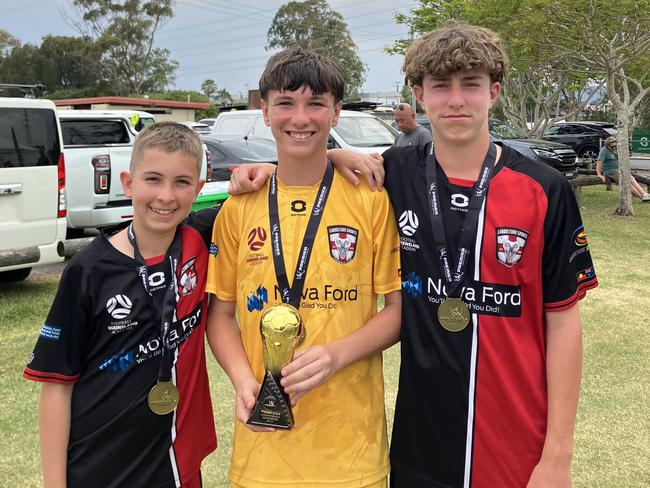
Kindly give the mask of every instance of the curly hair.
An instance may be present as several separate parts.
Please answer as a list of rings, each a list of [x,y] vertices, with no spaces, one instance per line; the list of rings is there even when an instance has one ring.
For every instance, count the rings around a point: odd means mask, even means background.
[[[445,78],[457,72],[473,70],[482,70],[487,71],[492,82],[502,82],[508,67],[508,58],[501,40],[498,35],[489,29],[471,25],[458,23],[443,26],[418,38],[412,43],[407,52],[402,70],[405,75],[406,82],[412,86],[422,84],[424,76],[428,74],[436,78]]]

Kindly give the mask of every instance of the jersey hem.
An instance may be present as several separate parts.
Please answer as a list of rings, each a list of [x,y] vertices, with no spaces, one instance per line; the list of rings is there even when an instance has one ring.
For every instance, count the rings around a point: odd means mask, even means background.
[[[229,294],[222,291],[218,291],[215,287],[210,286],[206,286],[205,291],[207,293],[211,294],[215,296],[220,300],[225,301],[236,301],[236,295],[234,294]]]
[[[553,302],[544,304],[544,310],[548,312],[556,312],[566,310],[572,307],[586,296],[587,291],[595,288],[599,285],[597,278],[594,277],[592,280],[583,283],[579,285],[575,293],[568,299],[558,302]]]
[[[391,468],[394,473],[398,474],[402,477],[406,478],[412,488],[452,488],[452,486],[437,482],[427,477],[417,474],[393,461],[391,463]],[[412,483],[417,483],[413,485]]]
[[[278,481],[258,480],[254,480],[235,473],[230,469],[228,473],[229,480],[245,488],[264,488],[270,486],[279,487],[290,486],[296,488],[310,488],[316,486],[325,486],[333,488],[356,488],[370,485],[378,482],[387,477],[390,471],[389,466],[385,465],[380,471],[372,475],[363,476],[352,480],[338,481],[317,481],[313,480],[307,481],[298,481],[284,480]]]
[[[401,282],[398,282],[394,283],[382,286],[375,286],[373,291],[377,294],[385,294],[401,290]]]
[[[38,382],[44,382],[62,384],[73,384],[79,380],[80,374],[70,376],[57,373],[49,372],[42,372],[30,369],[26,367],[22,375],[25,379]]]

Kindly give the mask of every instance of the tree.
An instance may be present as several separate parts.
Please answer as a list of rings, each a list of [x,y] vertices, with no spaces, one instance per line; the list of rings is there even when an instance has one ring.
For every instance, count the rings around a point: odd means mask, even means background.
[[[545,48],[537,40],[541,33],[550,29],[549,19],[530,8],[537,0],[526,0],[514,2],[510,0],[484,0],[480,2],[465,0],[420,0],[419,6],[413,9],[409,15],[400,14],[396,16],[397,22],[408,25],[411,38],[398,40],[388,53],[404,53],[410,45],[412,37],[434,29],[445,22],[461,21],[490,28],[502,37],[511,61],[511,67],[503,87],[500,108],[505,118],[525,134],[540,136],[551,123],[566,118],[570,118],[585,108],[602,86],[601,80],[593,80],[584,74],[569,70],[557,60],[552,51]]]
[[[366,68],[357,54],[357,47],[350,34],[341,14],[331,9],[325,0],[307,0],[303,2],[292,1],[284,5],[277,11],[267,35],[268,43],[267,49],[282,48],[301,48],[314,51],[331,59],[339,68],[343,75],[346,87],[344,99],[349,100],[358,96],[365,78]]]
[[[178,63],[169,59],[170,52],[166,49],[154,48],[155,35],[167,19],[173,16],[172,5],[173,0],[72,0],[73,5],[77,7],[83,19],[75,25],[81,33],[96,41],[103,48],[102,65],[109,79],[113,80],[117,95],[131,93],[140,94],[148,90],[161,90],[172,83]]]
[[[61,98],[58,93],[62,91],[73,93],[79,93],[79,96],[93,96],[100,87],[105,87],[101,77],[102,70],[99,61],[101,50],[93,41],[83,38],[59,36],[45,36],[40,46],[29,44],[14,47],[4,59],[0,60],[0,81],[31,84],[38,83],[45,85],[49,96],[56,98]]]
[[[6,56],[14,48],[20,46],[20,42],[13,36],[8,32],[4,30],[0,29],[0,60]]]
[[[601,73],[606,78],[607,94],[616,115],[617,129],[618,154],[621,173],[621,182],[619,188],[619,205],[615,213],[626,216],[633,215],[632,200],[630,188],[630,169],[628,139],[635,125],[639,123],[642,104],[650,95],[650,75],[646,69],[650,55],[650,0],[619,0],[613,9],[611,3],[603,0],[581,0],[568,3],[548,0],[542,5],[541,12],[549,17],[556,34],[545,36],[544,41],[551,44],[558,57],[568,64],[587,73]]]
[[[216,84],[214,80],[210,79],[206,79],[201,85],[201,90],[206,97],[210,100],[212,100],[213,95],[217,92],[218,89]]]

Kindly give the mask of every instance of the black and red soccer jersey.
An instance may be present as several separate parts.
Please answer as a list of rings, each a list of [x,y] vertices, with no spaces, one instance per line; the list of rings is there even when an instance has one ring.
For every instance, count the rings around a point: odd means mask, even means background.
[[[119,252],[101,235],[73,258],[63,273],[57,294],[24,375],[29,380],[74,384],[72,399],[67,474],[69,487],[178,487],[198,475],[202,459],[217,447],[205,361],[204,338],[207,308],[204,290],[208,251],[199,233],[190,227],[182,227],[182,252],[177,268],[178,296],[175,319],[168,337],[174,358],[172,377],[180,393],[179,405],[172,414],[162,416],[152,413],[147,404],[147,393],[157,381],[162,350],[160,321],[154,314],[170,280],[169,263],[163,259],[156,263],[148,262],[151,299],[144,289],[133,259]]]
[[[541,455],[546,430],[547,398],[545,359],[545,312],[572,307],[597,282],[580,214],[568,182],[556,170],[532,161],[505,146],[494,172],[480,216],[471,254],[461,291],[463,300],[473,313],[469,326],[460,332],[448,332],[437,322],[437,308],[446,295],[445,279],[441,272],[432,234],[425,169],[428,145],[385,151],[386,182],[398,221],[401,241],[403,300],[401,343],[401,368],[391,447],[392,469],[408,488],[431,487],[523,488]],[[472,182],[448,180],[443,171],[438,171],[439,196],[447,237],[447,246],[456,256],[461,228],[470,203]]]

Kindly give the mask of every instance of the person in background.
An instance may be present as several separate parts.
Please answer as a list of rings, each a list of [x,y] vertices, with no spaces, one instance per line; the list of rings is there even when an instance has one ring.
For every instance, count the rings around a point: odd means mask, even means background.
[[[398,136],[395,141],[394,146],[399,147],[414,145],[422,145],[432,141],[432,137],[431,132],[424,127],[418,124],[415,117],[415,113],[411,106],[407,103],[400,103],[396,108],[394,112],[394,119],[397,126],[401,133]]]
[[[615,136],[609,136],[604,142],[603,146],[598,154],[596,168],[597,174],[603,183],[611,183],[618,184],[620,176],[619,165],[617,150],[617,141]],[[644,191],[634,177],[631,177],[631,194],[639,198],[644,202],[650,202],[650,194]]]

